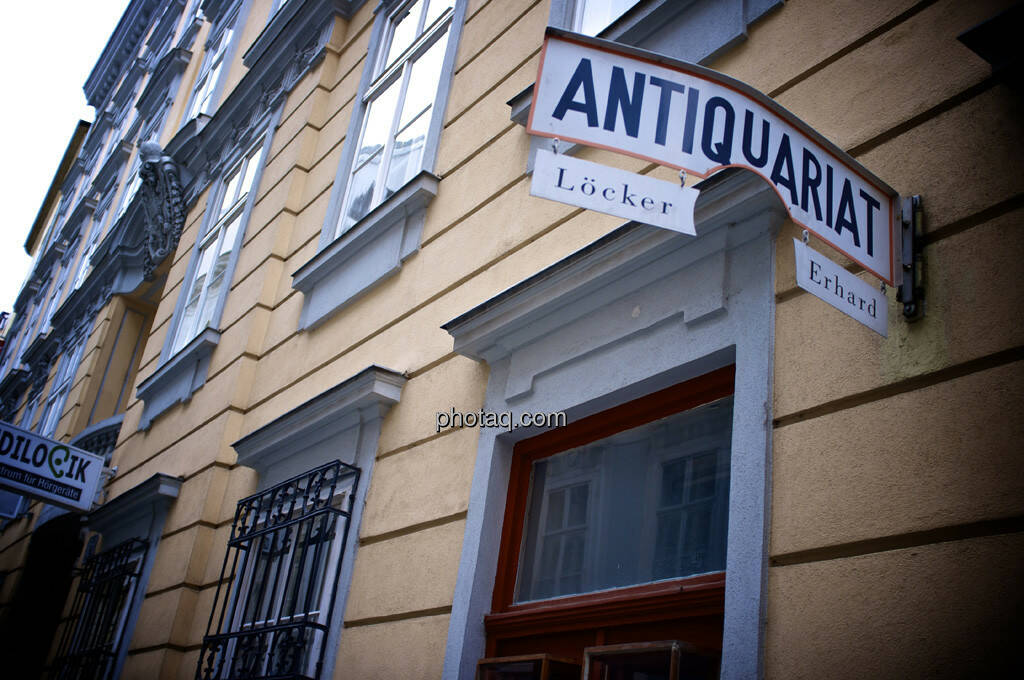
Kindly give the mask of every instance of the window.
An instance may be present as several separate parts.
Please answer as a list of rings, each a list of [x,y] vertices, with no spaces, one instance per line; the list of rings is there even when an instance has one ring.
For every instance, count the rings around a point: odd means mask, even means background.
[[[18,353],[14,350],[19,343],[19,334],[25,329],[16,323],[12,327],[4,344],[2,353],[3,359],[2,364],[0,364],[0,378],[6,376],[12,364],[13,357]]]
[[[726,397],[583,445],[531,461],[529,499],[526,510],[515,603],[685,577],[724,569],[732,406],[730,397]]]
[[[28,506],[28,500],[23,496],[10,491],[0,490],[0,518],[7,519],[14,519],[24,512]],[[0,522],[0,529],[5,525]]]
[[[269,17],[271,19],[273,19],[277,12],[281,10],[284,6],[288,4],[289,0],[274,0]]]
[[[214,321],[229,279],[232,256],[244,231],[243,225],[250,196],[263,153],[263,142],[260,141],[229,171],[208,210],[207,224],[211,225],[199,242],[189,286],[179,318],[170,352],[174,355]]]
[[[639,0],[577,0],[574,30],[580,33],[593,36],[598,34],[628,11],[634,5],[638,4]]]
[[[27,402],[19,423],[20,427],[26,430],[33,431],[33,426],[34,418],[41,399],[41,391],[36,391]]]
[[[137,590],[147,543],[138,539],[131,539],[91,557],[84,564],[73,602],[70,621],[61,635],[60,645],[51,678],[57,679],[98,678],[112,677],[125,631],[127,617]]]
[[[334,460],[238,502],[209,628],[202,647],[196,676],[207,680],[233,678],[320,678],[342,561],[359,475],[359,468]]]
[[[389,15],[385,32],[372,66],[373,80],[363,96],[366,111],[359,134],[359,141],[348,177],[346,194],[335,236],[340,235],[424,169],[424,151],[437,96],[453,13],[454,0],[415,0],[399,4]]]
[[[99,245],[103,229],[103,225],[106,215],[106,209],[102,209],[93,219],[86,237],[82,255],[79,261],[77,271],[73,285],[73,290],[78,290],[91,271],[92,267],[91,260]]]
[[[731,459],[733,368],[728,367],[518,443],[514,450],[491,614],[485,618],[489,647],[498,656],[526,653],[565,653],[566,648],[608,627],[613,619],[619,636],[630,639],[629,626],[637,626],[637,639],[686,639],[695,635],[705,643],[721,635]],[[714,596],[700,603],[702,620],[695,624],[684,594],[701,590]],[[566,637],[550,614],[564,606],[578,632]]]
[[[230,45],[233,33],[232,29],[228,27],[221,31],[214,40],[208,43],[204,61],[194,87],[192,100],[186,120],[190,120],[200,114],[210,114],[214,108],[215,102],[214,97],[215,89],[224,65],[227,48]]]
[[[55,284],[53,289],[50,293],[50,298],[47,304],[47,308],[40,327],[45,330],[49,329],[52,318],[61,300],[68,273],[68,267],[61,262],[57,263],[58,273],[55,279]]]
[[[141,164],[141,157],[137,155],[131,166],[128,176],[128,181],[124,190],[121,195],[119,205],[114,220],[115,223],[123,216],[130,206],[141,185],[141,177],[139,172]]]
[[[86,338],[82,338],[75,346],[63,355],[61,362],[40,421],[39,433],[46,437],[52,437],[55,432],[80,361]]]
[[[23,356],[30,343],[34,338],[34,331],[42,306],[42,302],[38,301],[33,304],[32,311],[24,328],[18,348],[14,355],[15,359],[15,366],[22,363]]]

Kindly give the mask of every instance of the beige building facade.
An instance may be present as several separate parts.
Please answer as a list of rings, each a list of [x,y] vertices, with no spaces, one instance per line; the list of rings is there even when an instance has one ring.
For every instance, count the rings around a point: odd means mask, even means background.
[[[1011,42],[1022,11],[1008,2],[461,0],[132,0],[84,88],[97,120],[75,134],[26,244],[37,260],[18,301],[0,367],[0,420],[105,456],[104,485],[90,513],[75,513],[35,499],[14,500],[0,533],[0,637],[21,678],[474,678],[481,659],[547,654],[580,664],[609,646],[677,639],[685,678],[1009,677],[1018,670],[1024,511],[1022,325],[1021,81]],[[589,35],[714,69],[765,94],[914,204],[905,289],[883,288],[889,311],[885,338],[797,286],[793,243],[803,232],[765,177],[735,167],[685,181],[698,189],[694,237],[531,196],[534,156],[553,142],[525,131],[547,27]],[[560,142],[562,154],[677,183],[678,170],[608,150]],[[877,290],[879,279],[813,236],[809,245]],[[512,427],[539,415],[545,426]]]

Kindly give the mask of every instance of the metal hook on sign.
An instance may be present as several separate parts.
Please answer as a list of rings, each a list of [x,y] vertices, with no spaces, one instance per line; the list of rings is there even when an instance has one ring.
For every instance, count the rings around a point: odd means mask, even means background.
[[[559,138],[553,138],[552,141],[552,148],[554,153],[557,154],[559,153],[559,142],[560,142]]]
[[[880,285],[880,292],[884,295],[886,294],[887,290],[886,282],[881,280]]]
[[[809,233],[806,229],[802,231],[802,240],[805,245],[809,243]]]
[[[686,177],[687,179],[687,173],[684,169],[680,169],[679,172],[679,176],[680,182],[682,187],[685,187]]]

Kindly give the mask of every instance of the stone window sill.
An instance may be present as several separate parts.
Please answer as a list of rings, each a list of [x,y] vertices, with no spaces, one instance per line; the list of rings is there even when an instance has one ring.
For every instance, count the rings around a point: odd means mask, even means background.
[[[137,387],[137,395],[144,403],[144,408],[139,425],[139,429],[146,430],[155,418],[176,404],[187,402],[195,391],[204,384],[208,371],[210,357],[220,338],[220,332],[207,328],[175,355],[170,358]]]
[[[304,300],[298,328],[305,330],[314,328],[375,285],[399,271],[403,262],[418,249],[428,203],[436,196],[440,179],[428,171],[423,171],[347,231],[325,247],[293,274],[293,287],[303,293]]]

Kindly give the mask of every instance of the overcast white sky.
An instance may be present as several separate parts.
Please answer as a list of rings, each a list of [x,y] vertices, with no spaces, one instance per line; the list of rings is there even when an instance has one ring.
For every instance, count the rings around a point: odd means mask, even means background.
[[[83,85],[128,4],[128,0],[49,0],[44,2],[4,3],[4,19],[0,24],[0,57],[4,104],[0,109],[0,144],[5,156],[0,166],[0,199],[7,217],[0,232],[0,311],[11,311],[32,260],[24,251],[24,243],[78,119],[93,121],[94,111],[86,105]]]

